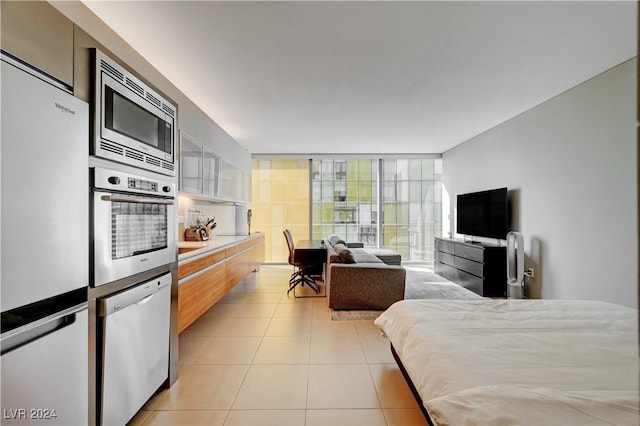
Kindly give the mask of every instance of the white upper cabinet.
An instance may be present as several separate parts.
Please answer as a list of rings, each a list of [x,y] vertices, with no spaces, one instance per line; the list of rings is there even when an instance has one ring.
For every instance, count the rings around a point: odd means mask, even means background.
[[[208,197],[219,198],[219,186],[220,164],[220,157],[212,150],[204,145],[203,150],[203,194]]]
[[[220,190],[220,194],[221,198],[229,200],[235,199],[236,192],[235,189],[235,167],[225,160],[223,158],[221,161],[221,173]]]
[[[180,132],[180,190],[194,194],[202,194],[203,190],[203,146],[183,132]]]
[[[215,201],[246,203],[250,202],[250,187],[251,175],[250,171],[245,171],[223,158],[210,148],[197,141],[182,130],[180,136],[180,191],[186,193]]]

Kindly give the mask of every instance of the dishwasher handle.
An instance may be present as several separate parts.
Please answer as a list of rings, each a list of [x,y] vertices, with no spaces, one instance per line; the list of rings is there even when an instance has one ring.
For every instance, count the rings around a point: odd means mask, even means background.
[[[2,335],[0,339],[0,355],[4,355],[31,343],[52,333],[58,331],[75,323],[77,314],[82,311],[87,309],[87,305],[83,304],[56,313],[52,315],[10,331]]]
[[[139,301],[134,304],[138,305],[143,305],[147,303],[154,297],[155,293],[145,297]]]
[[[132,305],[141,305],[147,303],[153,296],[157,292],[171,284],[171,272],[159,277],[134,286],[112,295],[100,299],[98,305],[98,316],[105,317],[120,311]]]

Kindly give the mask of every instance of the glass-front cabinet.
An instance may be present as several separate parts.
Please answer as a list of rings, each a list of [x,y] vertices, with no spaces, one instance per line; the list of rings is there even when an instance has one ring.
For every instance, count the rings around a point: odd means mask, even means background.
[[[245,171],[226,160],[209,147],[197,141],[186,133],[181,130],[180,135],[180,176],[179,183],[181,192],[217,201],[246,203],[250,201],[251,195],[251,171]]]
[[[180,190],[186,192],[197,194],[203,193],[203,145],[194,140],[185,133],[181,131],[180,138]]]
[[[207,147],[203,147],[203,194],[206,196],[217,198],[219,197],[219,184],[220,162],[220,158],[214,151]]]

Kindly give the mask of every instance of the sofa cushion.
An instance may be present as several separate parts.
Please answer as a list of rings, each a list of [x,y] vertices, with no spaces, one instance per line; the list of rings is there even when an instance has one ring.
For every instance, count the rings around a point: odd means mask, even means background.
[[[345,244],[340,243],[334,244],[333,245],[335,250],[338,254],[342,263],[356,263],[356,261],[353,256],[353,254],[350,249],[347,248]]]
[[[363,249],[369,254],[371,254],[379,258],[380,260],[389,265],[401,265],[401,255],[394,251],[386,249],[366,248],[368,249]]]
[[[346,242],[337,235],[336,234],[332,234],[328,236],[327,240],[334,246],[337,244],[341,244],[346,246]]]
[[[364,252],[365,253],[357,253],[352,251],[352,255],[355,262],[356,263],[360,264],[365,263],[384,263],[383,261],[376,256],[375,255]]]

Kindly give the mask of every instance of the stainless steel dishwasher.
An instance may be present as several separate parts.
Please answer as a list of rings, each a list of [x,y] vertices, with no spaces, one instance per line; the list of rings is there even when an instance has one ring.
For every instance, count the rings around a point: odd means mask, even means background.
[[[101,299],[98,305],[98,313],[100,320],[102,350],[100,386],[100,422],[105,425],[122,425],[127,423],[163,383],[168,378],[171,274],[169,273]]]

